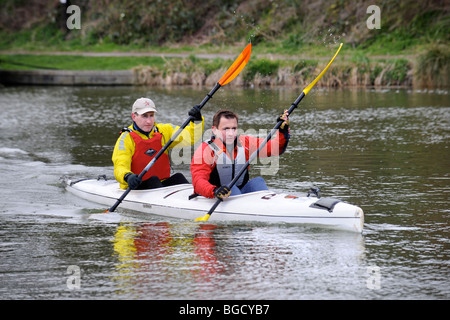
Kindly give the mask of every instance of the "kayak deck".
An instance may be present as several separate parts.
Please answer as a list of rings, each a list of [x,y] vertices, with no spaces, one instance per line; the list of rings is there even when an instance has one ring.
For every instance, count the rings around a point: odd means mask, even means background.
[[[208,221],[252,221],[257,222],[307,224],[319,225],[362,233],[364,218],[362,208],[331,198],[303,197],[267,190],[244,194],[230,197],[221,202]],[[193,194],[193,188],[190,183],[166,187],[146,190],[131,190],[119,207],[154,215],[193,220],[205,214],[217,200],[199,196],[189,200],[189,196]],[[119,188],[119,184],[114,180],[104,180],[86,179],[73,182],[69,180],[65,181],[66,190],[84,199],[110,207],[115,203],[125,190]]]

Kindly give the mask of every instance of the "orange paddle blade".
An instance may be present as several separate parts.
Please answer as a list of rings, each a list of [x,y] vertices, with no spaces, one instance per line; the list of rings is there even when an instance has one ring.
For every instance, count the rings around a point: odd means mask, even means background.
[[[219,81],[218,83],[222,86],[228,83],[234,79],[241,71],[245,66],[249,60],[251,55],[251,43],[249,43],[246,47],[241,53],[231,66]]]

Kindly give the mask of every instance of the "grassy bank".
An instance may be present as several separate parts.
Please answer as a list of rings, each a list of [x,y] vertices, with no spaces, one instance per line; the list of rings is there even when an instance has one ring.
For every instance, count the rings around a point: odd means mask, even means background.
[[[29,54],[0,54],[0,68],[6,70],[28,70],[47,69],[70,70],[127,70],[140,65],[150,65],[161,69],[165,68],[166,60],[160,57],[137,57],[131,56],[109,57],[93,57],[89,56],[73,55]]]
[[[146,56],[101,56],[26,54],[2,54],[0,58],[0,68],[6,70],[49,69],[72,70],[126,70],[133,69],[137,74],[141,84],[148,85],[212,85],[231,64],[232,60],[218,57],[209,59],[201,59],[193,54],[188,54],[184,57]],[[448,87],[448,67],[450,63],[449,49],[440,47],[434,47],[422,54],[405,58],[401,57],[382,57],[372,58],[360,52],[355,52],[350,56],[343,51],[317,86],[338,87],[370,87],[375,86],[386,87],[391,86],[412,87]],[[329,57],[323,59],[297,58],[293,56],[283,58],[269,57],[262,55],[254,54],[239,79],[233,84],[251,86],[304,86],[312,80],[325,66],[334,51],[330,51]]]
[[[43,55],[0,55],[2,69],[51,68],[70,70],[115,70],[134,69],[146,84],[182,84],[203,83],[213,74],[228,66],[229,62],[222,58],[199,59],[199,53],[236,55],[250,40],[253,45],[252,57],[240,80],[241,85],[269,86],[282,85],[302,85],[319,72],[340,42],[346,44],[321,85],[334,86],[403,86],[448,87],[450,65],[449,40],[450,14],[445,1],[438,0],[425,2],[384,0],[377,4],[381,11],[381,29],[369,29],[366,24],[368,16],[366,9],[373,1],[340,0],[303,2],[286,0],[274,1],[255,0],[199,1],[172,0],[163,2],[132,0],[125,2],[117,0],[71,1],[81,8],[81,29],[68,30],[60,8],[51,0],[36,0],[24,1],[4,0],[0,17],[0,50],[32,52],[43,51]],[[53,56],[44,53],[56,51],[77,52],[126,52],[183,53],[183,57],[176,58],[155,56],[149,57],[124,56],[120,57]]]

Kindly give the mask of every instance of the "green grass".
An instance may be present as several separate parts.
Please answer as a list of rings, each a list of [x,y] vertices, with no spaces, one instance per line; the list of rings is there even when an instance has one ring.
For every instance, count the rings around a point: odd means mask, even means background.
[[[280,61],[272,61],[264,59],[260,59],[256,60],[253,60],[252,63],[249,63],[246,69],[246,80],[253,79],[256,74],[258,73],[262,75],[263,76],[268,76],[272,75],[276,73],[280,65]]]
[[[195,54],[206,53],[224,53],[237,56],[248,41],[252,42],[252,58],[243,72],[245,79],[249,81],[257,74],[274,78],[280,72],[301,73],[302,77],[314,76],[322,65],[332,57],[341,41],[345,44],[329,74],[338,75],[344,81],[350,77],[370,78],[371,84],[379,76],[383,75],[383,83],[406,83],[412,73],[425,84],[448,86],[448,78],[450,61],[448,51],[450,18],[448,12],[438,6],[412,0],[399,1],[387,0],[380,2],[382,16],[381,29],[369,31],[365,25],[366,15],[363,10],[355,10],[361,4],[356,1],[317,1],[313,7],[305,6],[297,1],[257,1],[250,3],[234,0],[221,2],[195,1],[187,2],[182,0],[149,2],[144,11],[139,0],[122,1],[110,0],[107,7],[101,2],[81,2],[82,12],[82,30],[61,30],[47,7],[33,2],[10,0],[0,0],[5,14],[1,16],[0,41],[0,50],[12,52],[21,51],[25,54],[0,54],[0,69],[23,69],[50,68],[70,70],[124,70],[142,66],[160,74],[202,72],[207,76],[219,69],[229,67],[231,60],[219,59],[199,59]],[[185,58],[137,57],[129,56],[113,57],[97,57],[77,55],[45,55],[55,51],[76,52],[125,52],[188,53]],[[37,56],[25,53],[38,51],[43,53]],[[356,68],[357,74],[349,74]]]
[[[16,70],[49,68],[65,70],[127,70],[135,68],[140,68],[145,71],[147,66],[151,67],[151,71],[164,76],[171,73],[180,72],[188,76],[196,72],[202,73],[206,76],[219,69],[227,69],[233,61],[219,58],[211,59],[200,59],[194,55],[190,55],[184,58],[140,57],[125,56],[115,57],[99,57],[75,55],[40,55],[24,54],[10,55],[2,54],[0,58],[0,69],[7,70]],[[340,59],[334,62],[332,70],[323,78],[333,75],[344,82],[348,81],[353,68],[357,68],[359,77],[363,78],[367,73],[373,86],[376,77],[384,70],[383,85],[401,85],[406,83],[407,77],[412,69],[410,61],[402,58],[380,59],[375,60],[363,54],[359,53],[345,59]],[[243,72],[244,82],[251,83],[257,74],[270,77],[272,82],[276,82],[278,72],[282,67],[284,73],[300,73],[303,79],[313,78],[317,75],[318,69],[326,65],[326,60],[314,60],[302,59],[270,60],[263,58],[252,57]],[[416,72],[415,76],[429,87],[448,85],[448,71],[449,59],[448,53],[444,54],[438,50],[433,50],[422,55],[420,72]]]
[[[60,31],[47,27],[39,27],[34,29],[13,33],[8,33],[0,30],[0,50],[7,51],[29,51],[52,52],[56,51],[69,52],[142,52],[165,53],[186,53],[195,55],[201,53],[217,53],[238,54],[242,48],[243,44],[213,44],[209,43],[200,45],[190,44],[143,45],[142,43],[119,44],[112,42],[109,38],[95,39],[87,36],[83,37],[77,36],[69,37],[65,40],[64,36]],[[252,47],[252,55],[264,54],[311,57],[328,57],[334,53],[340,42],[323,44],[319,45],[314,43],[304,42],[296,36],[291,34],[284,39],[254,43]],[[424,44],[417,41],[412,42],[392,35],[380,37],[380,41],[375,41],[365,46],[354,48],[343,39],[344,45],[342,55],[352,56],[356,54],[377,55],[390,55],[411,54]],[[410,44],[405,45],[405,41]]]
[[[141,65],[146,65],[158,68],[162,68],[165,66],[167,59],[170,60],[171,58],[162,59],[161,57],[133,57],[129,56],[121,57],[99,57],[68,55],[34,55],[21,54],[17,55],[0,55],[0,69],[15,70],[47,68],[69,70],[126,70]]]
[[[446,86],[450,86],[450,81],[449,77],[450,73],[450,50],[447,46],[439,45],[435,45],[430,47],[422,53],[419,56],[417,60],[417,67],[415,72],[420,84],[425,87]]]

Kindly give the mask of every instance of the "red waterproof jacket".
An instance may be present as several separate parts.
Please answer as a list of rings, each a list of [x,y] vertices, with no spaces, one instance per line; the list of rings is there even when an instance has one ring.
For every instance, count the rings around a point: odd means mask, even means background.
[[[216,153],[207,142],[203,142],[197,149],[194,154],[191,164],[191,169],[192,181],[194,188],[194,192],[208,198],[214,198],[214,190],[221,185],[220,184],[216,168]],[[289,140],[289,129],[279,130],[279,131],[272,140],[269,140],[259,154],[258,157],[280,156],[285,150]],[[240,135],[238,138],[240,143],[245,149],[245,154],[246,162],[250,157],[250,155],[257,151],[258,148],[265,139],[244,135]],[[224,145],[220,139],[213,139],[216,145],[231,158]],[[233,154],[233,159],[235,159],[237,154],[237,143]]]

